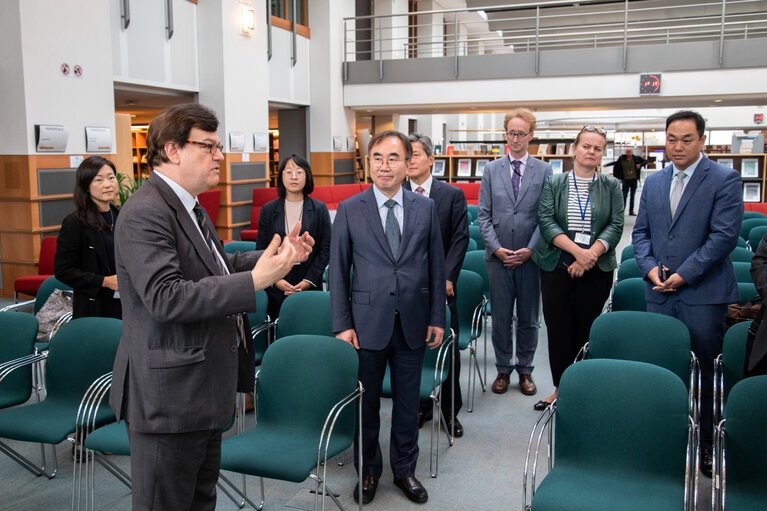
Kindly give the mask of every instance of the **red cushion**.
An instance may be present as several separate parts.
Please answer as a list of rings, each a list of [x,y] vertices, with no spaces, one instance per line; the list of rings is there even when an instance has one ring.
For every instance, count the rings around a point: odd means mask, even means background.
[[[767,203],[744,203],[744,211],[754,211],[763,213],[767,215]]]
[[[243,241],[253,241],[253,242],[257,241],[258,230],[256,229],[252,229],[248,230],[244,230],[240,231],[240,240]]]
[[[313,191],[310,195],[313,199],[319,200],[325,203],[329,209],[333,210],[337,208],[337,203],[335,203],[331,189],[335,186],[339,185],[323,185],[321,186],[315,186]]]
[[[57,236],[47,236],[42,238],[41,245],[38,269],[38,274],[49,276],[54,274],[54,260],[57,244]]]
[[[262,206],[268,202],[277,198],[278,198],[277,189],[274,187],[269,187],[267,188],[253,188],[252,208],[250,226],[252,230],[257,230],[260,211]]]
[[[18,277],[14,283],[14,288],[15,292],[27,294],[32,296],[36,296],[38,290],[42,283],[48,278],[54,276],[51,274],[44,275],[34,275]]]
[[[199,203],[206,211],[212,222],[215,228],[217,221],[220,202],[221,190],[219,189],[212,189],[198,195],[197,198]]]
[[[480,183],[450,183],[459,188],[463,191],[467,201],[467,204],[477,205],[479,195]]]
[[[343,184],[335,185],[331,187],[331,191],[333,202],[337,204],[346,199],[361,192],[362,190],[359,183],[353,184]]]

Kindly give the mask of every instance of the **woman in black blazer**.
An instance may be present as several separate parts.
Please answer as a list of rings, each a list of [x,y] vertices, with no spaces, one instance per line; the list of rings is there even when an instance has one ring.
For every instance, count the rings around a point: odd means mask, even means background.
[[[55,277],[74,289],[73,306],[73,317],[99,316],[121,319],[121,309],[115,265],[114,238],[114,228],[119,211],[112,203],[119,190],[115,166],[111,161],[99,156],[91,156],[84,160],[77,169],[74,195],[75,211],[63,220],[58,238],[54,264]]]
[[[301,234],[308,231],[315,241],[314,249],[306,261],[295,266],[285,277],[266,289],[268,297],[268,314],[272,320],[277,318],[280,307],[286,296],[297,292],[320,289],[324,270],[329,260],[331,229],[329,213],[326,205],[321,201],[308,197],[314,187],[311,169],[308,162],[301,156],[293,154],[280,163],[277,181],[278,198],[265,204],[260,211],[256,247],[257,251],[265,249],[276,233],[282,237],[294,227],[297,222],[301,223]]]

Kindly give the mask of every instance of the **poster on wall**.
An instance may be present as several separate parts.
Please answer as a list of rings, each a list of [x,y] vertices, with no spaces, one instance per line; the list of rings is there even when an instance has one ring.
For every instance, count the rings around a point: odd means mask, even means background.
[[[471,176],[471,159],[459,159],[458,162],[457,172],[457,176]]]
[[[86,146],[86,152],[97,152],[112,153],[112,131],[110,127],[103,127],[85,126]]]

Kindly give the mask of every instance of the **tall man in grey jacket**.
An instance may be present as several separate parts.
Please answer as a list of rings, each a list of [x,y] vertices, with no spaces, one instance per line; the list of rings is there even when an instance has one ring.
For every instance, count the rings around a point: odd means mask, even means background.
[[[490,297],[492,316],[492,340],[495,352],[498,375],[492,385],[492,392],[500,394],[507,392],[510,381],[510,374],[515,368],[518,374],[520,390],[524,395],[533,395],[538,391],[532,378],[533,360],[538,341],[540,290],[539,269],[530,257],[540,235],[538,225],[538,202],[544,181],[552,172],[551,165],[528,155],[528,145],[534,135],[536,119],[530,110],[519,108],[507,113],[504,120],[505,137],[510,150],[508,155],[488,163],[483,174],[478,203],[478,219],[486,249],[485,257],[490,285]],[[512,332],[512,320],[515,304],[517,317],[515,351]]]

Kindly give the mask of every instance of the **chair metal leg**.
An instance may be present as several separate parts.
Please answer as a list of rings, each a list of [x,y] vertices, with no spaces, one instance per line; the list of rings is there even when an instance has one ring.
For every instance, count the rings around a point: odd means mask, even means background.
[[[37,476],[45,475],[49,479],[54,478],[58,470],[55,446],[53,446],[52,454],[53,464],[53,469],[51,473],[46,470],[46,463],[44,445],[46,444],[41,444],[42,461],[42,465],[38,466],[3,442],[0,440],[0,450],[23,467],[32,473]]]
[[[261,492],[260,504],[257,504],[250,499],[247,495],[245,486],[243,484],[243,489],[238,488],[235,484],[222,474],[219,474],[219,481],[217,484],[218,488],[231,500],[240,508],[243,508],[246,503],[258,511],[262,510],[264,505],[264,487],[263,478],[259,477]],[[227,488],[227,487],[242,498],[239,502]]]

